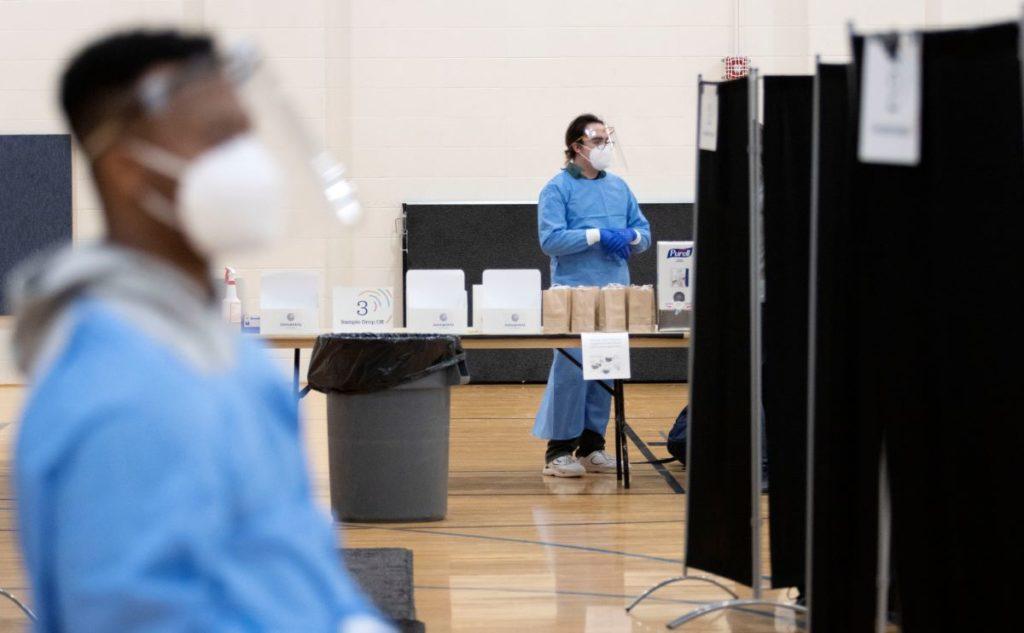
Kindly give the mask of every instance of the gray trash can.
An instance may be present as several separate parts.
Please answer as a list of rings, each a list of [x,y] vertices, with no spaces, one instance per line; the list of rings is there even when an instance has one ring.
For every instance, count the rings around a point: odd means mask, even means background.
[[[327,393],[329,472],[332,510],[340,520],[363,522],[435,521],[445,518],[447,508],[450,408],[450,386],[469,382],[464,357],[458,338],[414,336],[341,337],[334,335],[318,342],[311,360],[310,386]]]

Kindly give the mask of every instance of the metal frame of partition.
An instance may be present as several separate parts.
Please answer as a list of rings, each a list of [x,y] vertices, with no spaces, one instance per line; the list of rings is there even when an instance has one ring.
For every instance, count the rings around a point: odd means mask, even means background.
[[[24,604],[20,599],[2,586],[0,586],[0,598],[3,598],[13,603],[30,621],[34,622],[38,621],[36,617],[29,607]],[[7,423],[0,422],[0,431],[7,427]]]
[[[808,358],[807,423],[807,469],[805,583],[807,588],[806,603],[809,610],[811,602],[810,588],[812,584],[813,562],[813,525],[815,413],[816,356],[817,332],[817,303],[819,188],[821,77],[820,73],[821,56],[816,54],[812,107],[811,190],[809,236],[810,242],[809,247]],[[808,622],[808,633],[812,625]]]
[[[0,586],[0,597],[6,598],[19,608],[19,609],[27,618],[33,622],[38,622],[36,615],[23,603],[15,596]]]

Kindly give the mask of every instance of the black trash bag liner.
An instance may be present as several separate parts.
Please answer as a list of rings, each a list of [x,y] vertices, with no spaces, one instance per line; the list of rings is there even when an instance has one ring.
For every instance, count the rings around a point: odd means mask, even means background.
[[[311,388],[324,393],[371,393],[397,387],[465,362],[465,353],[457,336],[422,334],[372,334],[330,334],[318,336],[313,349],[308,372],[308,383]]]

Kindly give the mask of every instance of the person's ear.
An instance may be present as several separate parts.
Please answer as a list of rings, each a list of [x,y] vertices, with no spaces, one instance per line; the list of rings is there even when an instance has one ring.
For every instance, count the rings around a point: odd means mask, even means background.
[[[94,162],[93,168],[98,186],[108,195],[115,196],[120,200],[138,201],[146,194],[156,186],[148,171],[144,168],[123,143],[118,143],[110,148]]]
[[[174,192],[174,182],[145,168],[131,152],[125,143],[118,143],[96,161],[94,167],[97,182],[105,191],[121,200],[138,201],[156,191],[171,199]]]

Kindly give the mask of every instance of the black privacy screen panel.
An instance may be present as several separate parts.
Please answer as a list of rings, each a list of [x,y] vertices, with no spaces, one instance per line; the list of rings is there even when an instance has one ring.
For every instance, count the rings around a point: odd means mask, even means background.
[[[404,204],[407,233],[403,272],[412,269],[464,269],[471,302],[472,285],[481,283],[484,269],[520,268],[541,270],[544,289],[550,286],[550,258],[541,251],[538,239],[536,204],[493,204],[437,203],[437,204]],[[472,383],[546,383],[552,359],[551,350],[468,350],[467,354]],[[641,203],[641,208],[652,226],[652,247],[646,252],[630,259],[632,283],[654,285],[656,277],[656,240],[692,240],[692,203]],[[632,351],[633,380],[653,382],[685,381],[687,376],[687,350],[641,349]]]
[[[751,420],[750,253],[748,127],[748,83],[747,79],[718,84],[718,127],[716,151],[701,150],[698,156],[696,282],[693,352],[694,356],[690,410],[690,460],[688,464],[689,505],[686,558],[689,566],[750,585],[752,580],[751,497]]]
[[[859,311],[859,280],[862,274],[859,238],[866,229],[852,201],[852,181],[856,150],[856,120],[852,118],[853,68],[848,65],[822,65],[818,67],[819,107],[817,177],[815,333],[813,387],[814,403],[812,568],[810,592],[812,629],[817,632],[860,633],[874,629],[878,512],[878,462],[880,451],[880,429],[876,421],[861,414],[861,389],[858,369],[862,332]]]
[[[862,423],[882,425],[892,491],[893,568],[904,633],[946,630],[1002,631],[1019,629],[1018,584],[983,581],[1023,568],[1020,465],[1024,447],[1024,392],[1021,383],[1024,337],[1019,336],[1020,312],[1011,307],[1024,293],[1024,253],[1020,241],[1024,231],[1024,158],[1018,25],[1014,23],[983,28],[929,33],[923,35],[921,162],[917,167],[862,165],[854,172],[854,198],[864,226],[860,284]],[[862,40],[855,47],[858,66],[863,56]]]
[[[769,506],[772,585],[776,587],[803,586],[806,522],[807,348],[810,200],[811,192],[810,181],[813,92],[814,77],[810,76],[764,77],[764,121],[762,155],[764,187],[764,220],[766,295],[762,324],[764,349],[762,387],[770,484]]]
[[[0,135],[0,315],[11,311],[4,295],[7,275],[20,261],[48,247],[70,240],[72,235],[72,194],[70,137],[66,135]]]

